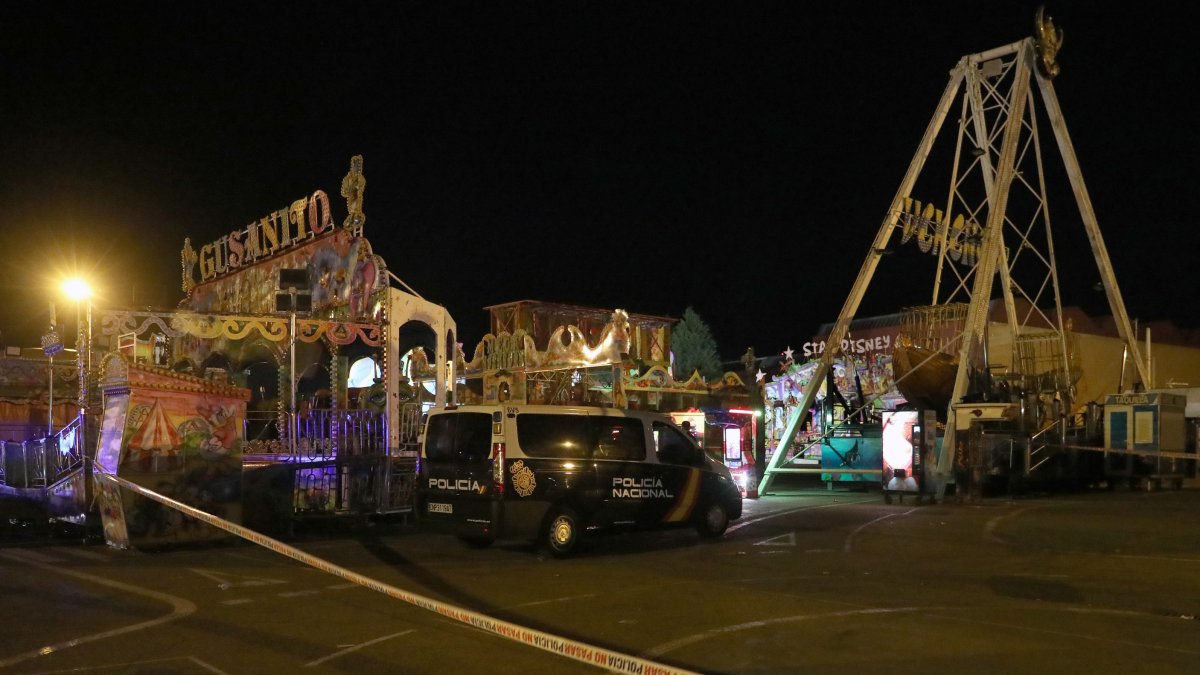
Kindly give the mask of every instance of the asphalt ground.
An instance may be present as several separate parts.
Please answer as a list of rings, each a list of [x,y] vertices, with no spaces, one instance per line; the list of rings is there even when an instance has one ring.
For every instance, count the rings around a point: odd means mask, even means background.
[[[533,628],[699,672],[713,673],[1144,672],[1196,672],[1200,658],[1195,617],[1200,613],[1200,490],[1115,491],[988,497],[979,504],[884,502],[881,493],[798,484],[777,486],[774,494],[746,502],[745,514],[720,541],[701,541],[691,530],[625,534],[594,539],[574,558],[560,561],[525,543],[504,543],[481,550],[401,522],[300,528],[293,543],[306,551],[388,584]],[[0,550],[0,587],[8,618],[0,645],[0,667],[9,672],[443,672],[454,671],[566,673],[590,671],[582,664],[499,638],[318,572],[257,546],[240,542],[128,552],[61,539],[9,541]]]

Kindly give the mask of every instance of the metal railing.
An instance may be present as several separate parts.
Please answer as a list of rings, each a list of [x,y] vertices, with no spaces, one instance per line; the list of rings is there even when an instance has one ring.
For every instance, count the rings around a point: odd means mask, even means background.
[[[247,443],[243,455],[252,461],[276,462],[292,472],[292,511],[298,515],[328,515],[358,513],[409,513],[413,509],[417,470],[416,441],[419,431],[420,409],[415,404],[400,410],[400,447],[389,449],[387,421],[384,413],[365,410],[313,409],[292,417],[288,413],[252,411],[247,414],[245,427]]]
[[[284,461],[316,461],[341,457],[382,456],[387,454],[386,419],[382,413],[363,410],[345,410],[315,409],[292,417],[289,413],[250,411],[245,420],[246,455]]]
[[[1066,435],[1067,421],[1066,416],[1051,421],[1038,431],[1029,437],[1026,447],[1026,457],[1024,473],[1027,477],[1035,470],[1050,459],[1052,455],[1052,450],[1061,446]]]
[[[23,441],[4,441],[0,458],[0,484],[16,488],[29,488],[46,487],[73,471],[83,466],[85,451],[84,427],[82,418],[78,416],[53,436]]]
[[[417,469],[417,459],[413,457],[385,457],[371,458],[358,457],[335,460],[325,460],[289,465],[293,472],[293,508],[296,514],[323,514],[368,513],[391,514],[412,512],[414,506]]]

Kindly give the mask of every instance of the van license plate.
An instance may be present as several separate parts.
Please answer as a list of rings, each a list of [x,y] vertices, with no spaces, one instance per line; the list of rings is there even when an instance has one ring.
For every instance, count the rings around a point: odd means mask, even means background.
[[[452,513],[453,511],[452,504],[444,503],[434,503],[430,502],[428,505],[428,511],[432,513]]]

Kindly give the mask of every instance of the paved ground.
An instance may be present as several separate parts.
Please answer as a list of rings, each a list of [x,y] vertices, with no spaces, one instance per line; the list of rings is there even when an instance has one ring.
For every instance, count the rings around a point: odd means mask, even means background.
[[[412,527],[385,525],[337,534],[308,531],[296,543],[309,552],[374,579],[524,625],[696,671],[717,673],[1140,672],[1195,672],[1200,656],[1195,618],[1200,612],[1200,537],[1196,537],[1200,490],[1141,492],[1122,491],[988,499],[978,505],[884,503],[880,493],[786,487],[774,495],[746,503],[746,515],[721,541],[702,542],[690,531],[622,535],[595,540],[575,559],[557,561],[525,545],[506,544],[480,551]],[[207,672],[240,673],[331,672],[580,672],[582,665],[509,642],[353,585],[252,545],[240,543],[152,552],[122,552],[61,539],[0,547],[0,585],[9,621],[0,644],[0,667],[10,672]]]

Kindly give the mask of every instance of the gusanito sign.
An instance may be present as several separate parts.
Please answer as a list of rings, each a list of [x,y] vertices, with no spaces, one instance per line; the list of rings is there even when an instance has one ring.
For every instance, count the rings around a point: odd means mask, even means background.
[[[220,276],[254,264],[260,260],[270,257],[334,230],[329,198],[325,191],[317,189],[309,196],[295,200],[291,205],[273,212],[200,248],[198,254],[192,247],[190,238],[185,239],[181,253],[182,269],[182,289],[189,294],[196,285],[193,270],[198,262],[200,271],[200,283],[210,281]],[[342,182],[341,195],[346,198],[348,214],[343,226],[354,236],[360,236],[366,217],[362,209],[366,180],[362,173],[363,159],[361,155],[351,157],[351,169]]]
[[[281,252],[334,229],[328,195],[322,190],[317,190],[310,196],[297,199],[289,206],[273,212],[200,248],[198,254],[192,249],[190,239],[185,239],[181,255],[184,265],[184,284],[191,280],[191,267],[198,262],[201,284]]]

